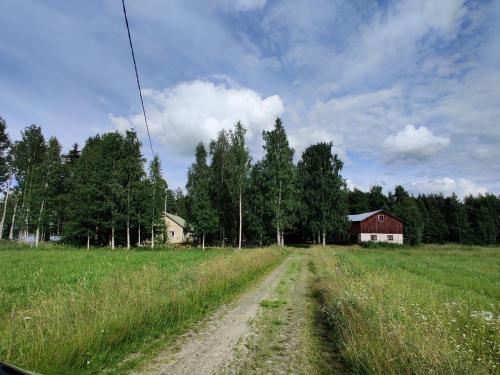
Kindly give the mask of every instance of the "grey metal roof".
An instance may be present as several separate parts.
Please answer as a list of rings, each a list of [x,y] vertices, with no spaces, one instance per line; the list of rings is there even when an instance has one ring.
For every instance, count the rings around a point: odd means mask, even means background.
[[[181,226],[181,227],[186,228],[186,223],[185,219],[182,218],[176,215],[168,213],[166,213],[166,216]]]
[[[348,215],[348,219],[352,222],[356,222],[365,220],[367,218],[377,213],[383,211],[381,209],[374,211],[370,212],[357,214],[353,215]]]

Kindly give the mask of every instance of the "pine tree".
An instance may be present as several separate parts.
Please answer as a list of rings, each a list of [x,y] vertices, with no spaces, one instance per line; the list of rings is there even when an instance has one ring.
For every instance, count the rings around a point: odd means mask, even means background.
[[[188,177],[187,188],[190,207],[189,223],[193,225],[196,234],[202,238],[202,249],[205,250],[205,238],[207,233],[211,233],[217,229],[217,214],[211,203],[210,196],[210,184],[209,171],[207,163],[207,152],[202,142],[196,146],[195,161],[190,168],[188,172]]]
[[[295,222],[296,200],[296,169],[293,163],[294,150],[290,146],[283,126],[280,118],[276,118],[273,131],[263,131],[264,147],[265,154],[262,163],[264,176],[267,182],[265,188],[267,202],[272,214],[272,223],[276,231],[277,244],[284,247],[284,231],[292,226]]]

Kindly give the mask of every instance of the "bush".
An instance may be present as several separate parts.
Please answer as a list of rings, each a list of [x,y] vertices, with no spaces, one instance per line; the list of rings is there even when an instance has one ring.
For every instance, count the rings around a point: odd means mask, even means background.
[[[394,243],[380,242],[361,242],[361,246],[364,248],[373,249],[383,248],[384,249],[400,249],[407,246],[403,245]]]

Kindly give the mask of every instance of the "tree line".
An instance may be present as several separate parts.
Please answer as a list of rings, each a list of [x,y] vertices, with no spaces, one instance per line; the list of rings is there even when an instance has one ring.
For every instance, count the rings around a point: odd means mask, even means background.
[[[371,211],[382,208],[404,220],[404,237],[407,242],[413,244],[455,242],[465,244],[482,244],[486,245],[500,243],[500,197],[492,194],[474,196],[470,195],[461,200],[454,194],[446,197],[442,194],[421,194],[412,197],[402,186],[396,186],[395,191],[385,195],[381,186],[373,186],[367,193],[355,188],[348,193],[348,204],[351,212],[355,213]]]
[[[410,243],[455,241],[454,242],[490,244],[500,242],[500,198],[491,194],[459,200],[455,195],[448,197],[436,194],[412,196],[401,185],[386,196],[378,185],[365,192],[355,189],[349,190],[341,174],[343,163],[332,150],[333,144],[323,142],[307,147],[296,164],[282,121],[277,118],[272,129],[263,133],[263,159],[253,162],[246,143],[246,128],[239,122],[231,129],[223,130],[206,146],[201,142],[196,146],[193,164],[188,169],[186,190],[171,190],[164,179],[158,155],[148,165],[141,152],[141,144],[134,130],[107,133],[88,138],[81,151],[76,143],[66,154],[55,136],[46,140],[39,125],[31,125],[24,129],[19,140],[11,142],[7,133],[5,121],[0,118],[0,187],[3,194],[0,233],[4,239],[31,238],[36,245],[55,236],[70,244],[81,246],[107,246],[111,247],[154,246],[169,240],[163,220],[166,211],[186,218],[195,241],[201,245],[233,246],[277,244],[284,245],[285,241],[321,243],[350,241],[347,213],[359,213],[383,208],[404,220],[405,239]]]

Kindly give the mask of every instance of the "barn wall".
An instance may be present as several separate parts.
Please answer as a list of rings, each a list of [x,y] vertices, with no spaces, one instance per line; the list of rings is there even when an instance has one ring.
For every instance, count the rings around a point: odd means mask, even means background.
[[[358,238],[359,242],[385,242],[399,244],[403,244],[403,234],[392,234],[393,240],[389,240],[388,237],[391,234],[379,233],[359,233]],[[376,240],[372,240],[371,238],[372,234],[376,236]]]
[[[379,215],[384,215],[384,222],[380,222],[378,219],[378,214],[373,215],[360,223],[360,233],[374,233],[397,234],[403,234],[403,226],[402,222],[387,214],[382,213]]]

